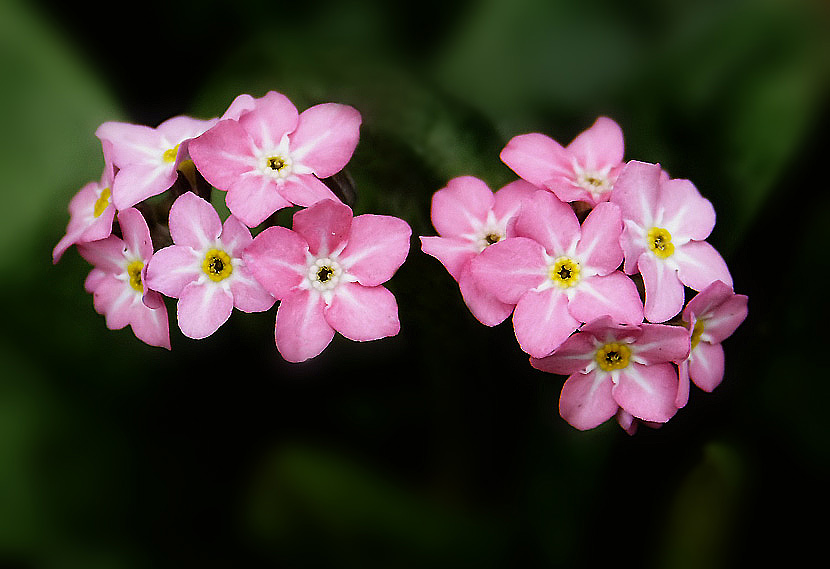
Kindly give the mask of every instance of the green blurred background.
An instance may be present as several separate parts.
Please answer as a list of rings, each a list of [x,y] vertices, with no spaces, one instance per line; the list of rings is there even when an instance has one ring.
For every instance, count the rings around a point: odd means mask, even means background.
[[[393,3],[322,0],[304,4],[250,0],[223,3],[146,1],[124,5],[0,0],[0,118],[2,339],[0,348],[0,568],[115,569],[185,567],[593,567],[605,563],[642,567],[734,567],[760,561],[797,566],[825,550],[829,473],[826,273],[830,202],[825,141],[830,121],[830,8],[821,0],[658,0],[555,2],[528,0]],[[626,158],[660,162],[676,177],[689,177],[714,204],[720,219],[710,240],[728,260],[737,291],[750,296],[750,317],[727,343],[726,381],[711,395],[694,390],[689,405],[664,427],[628,437],[612,422],[585,434],[569,427],[555,411],[562,378],[531,370],[506,324],[490,329],[472,319],[447,272],[413,242],[411,256],[389,285],[399,300],[402,334],[366,345],[336,339],[322,356],[299,366],[282,362],[273,345],[273,313],[237,314],[208,340],[189,341],[172,325],[173,352],[146,347],[127,330],[109,332],[82,286],[89,267],[72,249],[56,267],[49,256],[68,220],[67,201],[85,182],[99,178],[103,162],[94,129],[106,119],[155,125],[175,114],[216,117],[238,93],[263,94],[268,88],[284,92],[302,109],[326,100],[353,104],[364,114],[361,142],[348,169],[357,185],[356,211],[397,215],[409,221],[415,235],[430,235],[429,197],[455,175],[477,174],[495,189],[513,178],[497,155],[510,136],[536,130],[566,143],[603,113],[619,121],[626,136]]]

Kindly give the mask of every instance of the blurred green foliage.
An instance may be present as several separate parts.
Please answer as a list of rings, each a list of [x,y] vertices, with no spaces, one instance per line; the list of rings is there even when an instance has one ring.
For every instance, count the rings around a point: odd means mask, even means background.
[[[593,567],[605,562],[642,567],[730,567],[758,560],[796,564],[819,550],[824,530],[810,518],[826,506],[829,453],[821,315],[830,314],[820,270],[828,260],[823,138],[830,119],[830,11],[820,0],[658,0],[558,2],[539,0],[475,0],[405,4],[325,0],[301,5],[253,0],[224,3],[149,1],[122,16],[106,5],[90,11],[59,1],[0,0],[0,171],[3,175],[0,275],[4,299],[0,391],[0,568],[284,567]],[[85,182],[99,178],[102,162],[94,128],[107,119],[156,124],[176,113],[215,117],[238,93],[262,94],[271,88],[285,93],[301,108],[332,100],[356,105],[364,117],[360,144],[348,168],[358,192],[355,210],[403,216],[417,235],[431,234],[430,196],[454,175],[477,175],[496,188],[513,179],[497,154],[512,135],[538,130],[566,143],[602,113],[618,120],[626,136],[626,158],[660,162],[675,176],[691,178],[720,215],[711,240],[729,262],[738,292],[750,295],[750,318],[727,343],[727,379],[712,395],[694,391],[690,403],[667,426],[628,437],[612,423],[584,434],[567,427],[555,411],[561,379],[530,369],[508,324],[486,329],[471,317],[450,277],[436,261],[420,253],[414,237],[409,259],[389,285],[400,301],[401,335],[363,345],[337,338],[321,357],[300,366],[283,363],[273,346],[273,313],[234,316],[212,337],[196,343],[179,334],[171,302],[172,353],[144,346],[127,330],[109,332],[82,287],[89,266],[72,250],[53,268],[50,253],[66,225],[68,200]]]

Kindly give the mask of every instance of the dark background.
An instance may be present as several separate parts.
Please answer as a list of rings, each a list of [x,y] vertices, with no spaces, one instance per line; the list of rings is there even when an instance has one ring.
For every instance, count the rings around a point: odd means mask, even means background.
[[[606,563],[642,567],[733,567],[761,561],[796,566],[825,550],[829,449],[826,404],[830,395],[825,327],[829,205],[825,138],[829,126],[830,11],[820,0],[590,1],[571,3],[536,0],[393,3],[321,0],[301,5],[264,1],[97,4],[0,0],[0,118],[2,335],[0,349],[0,568],[287,567],[591,567]],[[590,432],[576,432],[558,416],[556,406],[562,379],[530,369],[507,324],[487,329],[471,317],[449,275],[413,241],[408,260],[389,284],[398,300],[403,331],[397,337],[360,345],[338,337],[320,357],[298,366],[282,362],[273,344],[273,311],[255,315],[236,313],[215,335],[198,343],[180,335],[171,309],[172,352],[145,346],[127,330],[108,331],[82,286],[89,267],[73,249],[54,267],[49,254],[66,227],[68,200],[83,184],[100,176],[102,160],[94,129],[106,119],[155,125],[173,115],[218,116],[238,93],[261,95],[271,88],[287,94],[301,110],[327,100],[352,104],[364,115],[360,144],[348,168],[357,185],[356,211],[396,215],[410,222],[414,236],[435,234],[429,222],[429,197],[455,175],[476,174],[495,189],[514,178],[497,156],[511,136],[536,130],[566,143],[603,113],[619,121],[626,138],[626,158],[659,162],[676,177],[689,177],[715,206],[719,221],[710,239],[728,261],[738,292],[750,295],[750,317],[726,344],[727,370],[723,384],[711,395],[694,389],[689,403],[665,427],[628,436],[612,422]]]

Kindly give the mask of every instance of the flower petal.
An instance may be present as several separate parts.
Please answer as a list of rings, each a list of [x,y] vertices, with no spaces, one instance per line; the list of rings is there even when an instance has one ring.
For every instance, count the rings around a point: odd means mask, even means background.
[[[352,222],[352,211],[348,206],[331,200],[324,200],[294,214],[293,221],[293,230],[306,240],[311,255],[320,256],[329,255],[339,247],[348,238]]]
[[[353,218],[347,244],[338,259],[348,273],[354,276],[360,284],[369,287],[380,285],[390,279],[406,259],[409,251],[411,232],[409,225],[403,220],[392,216],[365,214]]]
[[[191,192],[186,192],[176,199],[170,210],[169,219],[169,227],[171,236],[175,244],[187,246],[199,251],[211,246],[219,237],[222,231],[222,223],[218,214],[210,203]]]
[[[661,423],[668,421],[677,411],[675,404],[679,383],[678,375],[673,366],[667,363],[644,366],[633,362],[620,372],[619,380],[612,390],[613,397],[621,407],[639,419]]]
[[[325,320],[338,332],[350,340],[359,341],[368,341],[396,335],[400,330],[397,304],[393,294],[382,286],[368,287],[353,282],[341,282],[336,288],[331,302],[325,309]]]
[[[324,103],[308,108],[300,114],[296,129],[290,136],[290,151],[293,159],[308,167],[320,178],[329,177],[343,169],[349,161],[359,140],[359,128],[362,121],[360,113],[351,106],[334,103]]]
[[[729,270],[724,260],[714,247],[704,241],[691,241],[680,247],[677,247],[673,256],[678,268],[678,276],[681,282],[696,291],[701,291],[715,281],[721,281],[731,287],[733,283]]]
[[[640,324],[643,320],[643,305],[635,284],[629,277],[618,270],[608,275],[588,277],[580,282],[569,304],[569,313],[582,322],[590,322],[603,316],[610,316],[614,322],[619,323]]]
[[[226,203],[231,212],[245,224],[249,227],[255,227],[261,223],[277,210],[293,205],[278,192],[278,184],[272,179],[266,176],[253,173],[249,175],[243,176],[233,183],[226,195]]]
[[[575,246],[580,237],[580,224],[572,208],[548,191],[541,190],[536,192],[527,201],[516,218],[513,229],[517,236],[530,238],[541,244],[549,255],[553,257],[572,254]]]
[[[254,101],[255,105],[253,109],[242,114],[238,120],[239,124],[247,133],[256,146],[266,152],[276,150],[284,135],[290,133],[297,127],[298,115],[297,109],[285,95],[270,90],[266,95]]]
[[[620,207],[623,220],[630,220],[647,229],[653,226],[654,212],[659,203],[660,185],[662,170],[658,164],[653,164],[636,161],[629,161],[621,172],[615,183],[611,198],[611,201]]]
[[[145,275],[145,283],[148,288],[160,292],[168,297],[179,298],[185,286],[198,279],[201,274],[201,259],[196,251],[187,246],[173,245],[157,251],[148,262]]]
[[[710,201],[703,197],[691,181],[684,179],[672,179],[661,182],[660,205],[663,209],[663,223],[672,235],[673,241],[681,243],[690,240],[702,241],[708,237],[714,227],[716,219],[715,211]]]
[[[471,176],[462,176],[451,179],[446,186],[433,194],[431,205],[431,220],[439,235],[443,237],[458,237],[473,234],[486,219],[495,202],[494,194],[482,180]]]
[[[296,233],[282,226],[274,226],[266,229],[256,236],[243,253],[243,259],[246,266],[256,280],[271,294],[278,299],[284,299],[301,283],[306,271],[306,254],[308,250],[308,244]]]
[[[458,281],[463,300],[477,320],[486,326],[494,326],[504,321],[513,311],[514,305],[501,302],[494,296],[481,289],[473,276],[469,263],[460,272]]]
[[[538,189],[536,186],[522,179],[509,183],[494,193],[494,202],[492,208],[496,218],[500,220],[506,221],[516,216],[519,212],[522,206]]]
[[[607,117],[599,117],[591,127],[581,133],[567,146],[567,150],[572,152],[582,166],[588,169],[597,170],[605,167],[618,165],[622,162],[624,153],[624,142],[622,130],[616,122]]]
[[[621,213],[617,205],[608,202],[604,202],[599,204],[590,212],[581,225],[581,237],[576,248],[577,258],[593,273],[604,275],[616,270],[623,261],[623,252],[620,242],[622,228]]]
[[[543,358],[530,358],[530,362],[533,367],[545,372],[563,375],[568,375],[580,372],[585,372],[594,361],[596,350],[596,345],[592,334],[578,332],[567,339],[550,355]]]
[[[183,289],[177,305],[177,315],[179,327],[184,335],[193,339],[202,339],[211,335],[223,324],[228,320],[233,309],[233,297],[230,291],[224,287],[212,282],[199,283],[195,282],[188,285]]]
[[[525,293],[543,283],[546,278],[546,264],[542,245],[530,239],[522,237],[515,237],[506,239],[488,247],[480,254],[471,260],[472,273],[478,284],[483,290],[507,304],[516,304]]]
[[[188,151],[197,169],[210,184],[219,189],[226,191],[244,174],[255,169],[255,162],[253,142],[245,131],[235,120],[221,120],[217,124],[200,136],[191,141],[188,145]]]
[[[720,343],[712,344],[705,342],[699,342],[693,351],[689,359],[689,375],[691,379],[698,387],[707,392],[713,391],[722,381],[724,376],[725,362],[725,356],[723,348]]]
[[[149,228],[142,214],[136,208],[129,208],[118,213],[118,219],[124,242],[128,250],[146,260],[152,256],[153,250]]]
[[[310,174],[290,176],[281,184],[277,186],[280,195],[290,203],[302,206],[307,207],[323,200],[341,201],[332,191],[332,190],[316,177]]]
[[[643,278],[645,289],[644,317],[651,322],[663,322],[678,314],[683,308],[685,297],[685,293],[683,285],[677,277],[677,272],[672,263],[657,258],[649,253],[642,253],[638,261],[638,267]]]
[[[543,188],[546,181],[558,175],[566,175],[571,171],[570,162],[570,154],[557,142],[548,136],[538,133],[530,133],[513,137],[501,152],[500,157],[502,161],[522,178],[538,187]]]
[[[169,326],[167,310],[162,301],[160,308],[150,308],[142,303],[136,304],[133,308],[130,323],[133,332],[138,339],[152,346],[162,347],[170,350],[171,346],[169,334]]]
[[[325,303],[318,293],[301,289],[297,289],[281,301],[277,311],[275,326],[275,340],[276,346],[283,358],[290,362],[302,362],[318,355],[328,346],[334,335],[334,329],[329,325],[324,316]]]
[[[649,365],[658,363],[669,362],[680,363],[688,357],[690,349],[690,338],[689,331],[681,326],[644,323],[640,326],[641,332],[636,342],[636,357]]]
[[[115,177],[111,190],[113,203],[118,210],[122,210],[132,206],[148,198],[162,193],[171,187],[177,178],[177,174],[173,164],[168,165],[164,164],[128,164],[119,170]]]
[[[517,340],[522,350],[534,357],[540,358],[549,355],[565,341],[578,327],[580,322],[571,316],[568,310],[568,298],[564,292],[556,288],[549,288],[540,292],[531,290],[521,297],[517,304],[513,314],[513,325]]]
[[[422,251],[428,255],[438,259],[456,281],[458,281],[462,271],[472,258],[478,255],[478,249],[476,245],[470,241],[458,238],[430,236],[421,236],[420,238]]]
[[[576,373],[569,376],[563,385],[559,400],[559,410],[561,417],[574,427],[580,430],[588,430],[596,427],[613,417],[619,407],[612,394],[612,380],[605,374],[592,371],[586,374]]]
[[[86,243],[78,244],[78,251],[83,258],[94,266],[108,273],[119,274],[125,271],[125,261],[124,252],[125,250],[124,241],[113,235],[102,240]]]

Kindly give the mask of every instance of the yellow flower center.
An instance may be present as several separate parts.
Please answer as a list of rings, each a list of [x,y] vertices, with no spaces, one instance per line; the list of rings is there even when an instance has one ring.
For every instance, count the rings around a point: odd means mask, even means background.
[[[176,146],[167,150],[163,154],[163,160],[168,163],[173,163],[176,159],[178,151],[180,145],[178,143]]]
[[[704,331],[704,321],[700,319],[696,321],[692,331],[691,338],[691,349],[694,349],[700,341],[702,335]]]
[[[573,286],[579,281],[580,275],[580,264],[576,261],[568,257],[559,257],[549,269],[549,277],[554,283],[563,288],[567,288]]]
[[[496,232],[492,232],[485,235],[484,240],[487,246],[494,244],[498,242],[502,239],[502,235]]]
[[[99,197],[94,204],[93,213],[96,218],[100,216],[106,209],[109,206],[111,194],[111,189],[108,187],[101,191],[101,193]]]
[[[266,161],[268,168],[277,172],[283,169],[287,165],[285,159],[280,156],[267,157]]]
[[[628,366],[630,359],[631,352],[629,347],[624,344],[613,342],[604,345],[597,351],[595,359],[602,370],[607,372],[615,370],[623,369]]]
[[[144,290],[141,275],[144,264],[141,260],[135,260],[127,265],[127,271],[129,278],[129,282],[132,288],[138,292],[143,294]]]
[[[647,232],[647,242],[650,249],[657,257],[664,259],[672,255],[674,251],[674,246],[671,241],[671,235],[665,228],[653,227]]]
[[[232,264],[230,256],[223,251],[216,249],[212,249],[207,252],[204,260],[202,264],[202,269],[213,282],[218,282],[226,278],[232,274]]]

